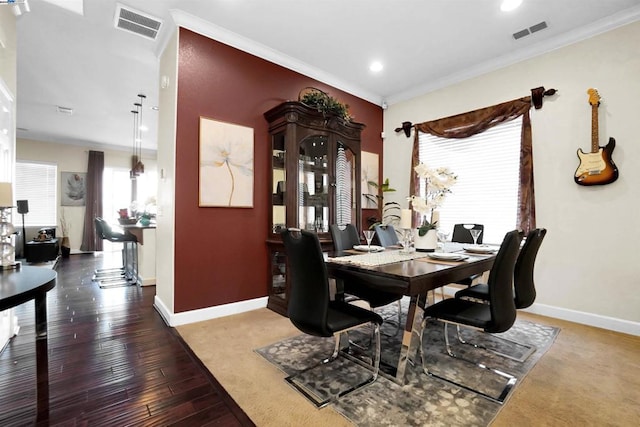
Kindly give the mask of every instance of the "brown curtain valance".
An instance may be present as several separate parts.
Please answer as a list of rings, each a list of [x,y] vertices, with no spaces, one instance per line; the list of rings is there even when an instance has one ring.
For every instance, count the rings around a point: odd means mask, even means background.
[[[419,162],[419,135],[418,131],[445,138],[466,138],[484,131],[497,125],[523,116],[522,132],[520,154],[520,181],[518,199],[517,227],[526,233],[530,230],[535,228],[535,205],[533,176],[532,141],[529,112],[531,105],[531,95],[522,98],[457,115],[426,122],[415,124],[414,141],[412,156],[412,170]],[[419,184],[414,173],[410,182],[410,194],[414,194]]]

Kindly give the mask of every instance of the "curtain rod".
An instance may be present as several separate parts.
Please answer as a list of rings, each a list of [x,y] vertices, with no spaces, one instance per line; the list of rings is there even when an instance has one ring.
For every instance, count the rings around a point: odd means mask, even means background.
[[[546,89],[542,86],[535,88],[531,89],[531,100],[533,104],[535,109],[541,109],[543,105],[543,96],[551,96],[557,93],[557,89]],[[413,127],[412,122],[408,121],[403,121],[400,127],[395,128],[395,132],[397,133],[404,130],[406,137],[410,137],[411,131]]]

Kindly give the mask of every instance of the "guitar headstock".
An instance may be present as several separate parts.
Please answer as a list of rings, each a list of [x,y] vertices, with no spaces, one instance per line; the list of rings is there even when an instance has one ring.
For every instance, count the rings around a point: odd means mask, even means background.
[[[589,95],[589,102],[591,106],[599,106],[600,102],[600,96],[597,90],[598,89],[590,88],[587,92]]]

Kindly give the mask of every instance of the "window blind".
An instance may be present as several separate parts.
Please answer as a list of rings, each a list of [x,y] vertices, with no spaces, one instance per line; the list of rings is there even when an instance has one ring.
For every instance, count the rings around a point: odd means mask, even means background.
[[[449,233],[449,239],[455,223],[471,223],[484,224],[483,243],[501,243],[506,232],[516,228],[519,180],[522,117],[496,126],[484,132],[465,139],[446,139],[423,133],[419,134],[419,159],[431,168],[440,167],[447,167],[457,175],[458,179],[440,208],[440,229]]]
[[[54,227],[57,225],[57,217],[56,213],[57,203],[57,188],[56,184],[57,172],[57,165],[48,163],[28,162],[18,160],[16,163],[16,169],[15,200],[28,200],[29,212],[24,215],[25,226]],[[15,223],[19,222],[14,220]]]

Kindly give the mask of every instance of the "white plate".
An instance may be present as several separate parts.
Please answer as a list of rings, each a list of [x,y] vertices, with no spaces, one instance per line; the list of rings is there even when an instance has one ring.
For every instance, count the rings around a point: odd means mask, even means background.
[[[356,245],[352,248],[358,251],[368,252],[370,248],[366,245]],[[371,252],[380,252],[385,250],[385,248],[380,246],[374,245],[370,245]]]
[[[469,257],[466,257],[468,256],[461,254],[457,253],[435,252],[431,252],[433,253],[428,253],[427,256],[433,259],[443,260],[456,261],[463,260]]]
[[[490,254],[496,252],[497,248],[492,246],[484,245],[466,245],[462,247],[466,251],[474,253],[486,254]]]

